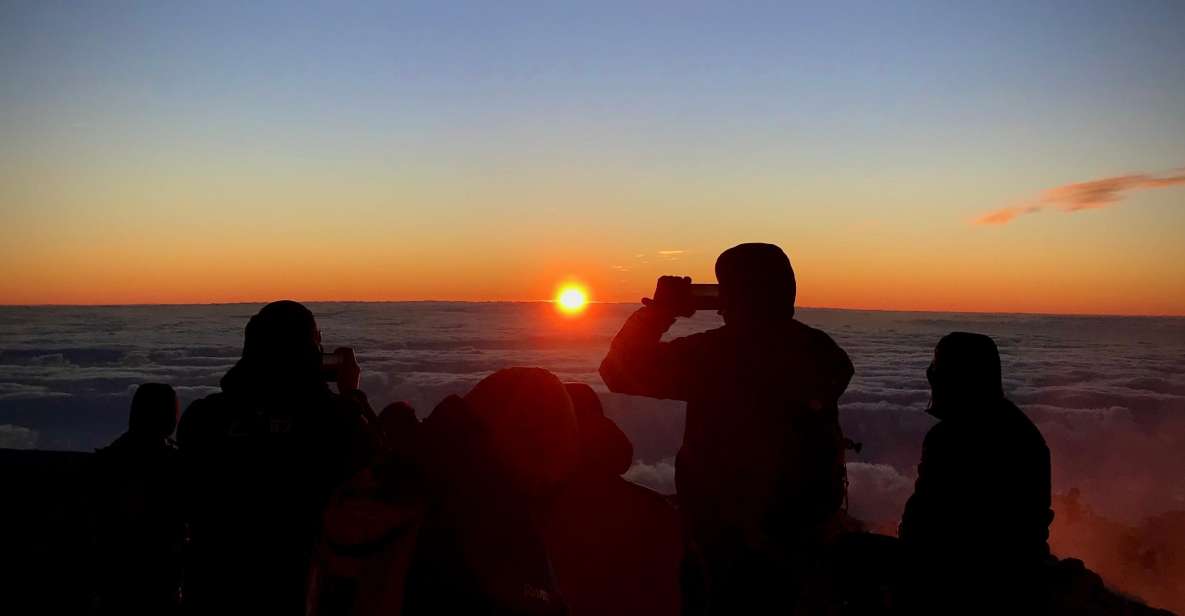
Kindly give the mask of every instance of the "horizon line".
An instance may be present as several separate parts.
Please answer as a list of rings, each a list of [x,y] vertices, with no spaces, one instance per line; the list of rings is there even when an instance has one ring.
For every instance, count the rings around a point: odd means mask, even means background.
[[[859,312],[988,315],[1079,317],[1144,318],[1185,318],[1185,314],[1158,313],[1154,314],[1091,312],[1050,312],[1016,311],[914,309],[876,308],[860,308],[833,306],[814,306],[798,305],[795,309]],[[263,305],[275,300],[257,301],[134,303],[115,304],[109,303],[57,303],[13,304],[0,302],[0,308],[96,308],[151,307]],[[424,304],[432,303],[445,304],[555,304],[554,299],[515,300],[460,300],[438,299],[415,299],[415,300],[296,300],[303,304]],[[611,305],[642,305],[636,302],[589,301],[588,304]]]

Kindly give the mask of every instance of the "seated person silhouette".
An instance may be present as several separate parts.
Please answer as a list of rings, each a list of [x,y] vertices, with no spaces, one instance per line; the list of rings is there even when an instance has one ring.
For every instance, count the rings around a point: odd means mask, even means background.
[[[481,381],[463,398],[451,396],[442,401],[421,426],[423,465],[431,501],[430,510],[420,531],[408,579],[403,614],[472,614],[547,615],[568,613],[559,591],[539,526],[545,503],[576,465],[578,456],[577,426],[570,399],[562,383],[551,373],[538,368],[512,368],[498,371]]]
[[[181,578],[181,551],[185,533],[179,488],[180,470],[176,448],[170,438],[177,424],[179,402],[173,387],[158,383],[145,383],[137,388],[132,399],[128,431],[96,454],[93,510],[95,529],[95,577],[97,612],[101,614],[168,614],[177,611]]]
[[[319,333],[313,314],[298,302],[278,301],[263,307],[247,324],[242,357],[221,380],[221,392],[193,402],[181,419],[177,437],[186,473],[187,506],[191,537],[184,592],[185,607],[195,613],[237,614],[241,613],[304,614],[311,556],[320,527],[323,509],[334,489],[371,462],[376,440],[368,420],[374,416],[358,387],[359,369],[350,349],[338,349],[334,355],[341,365],[335,375],[339,394],[331,392],[326,383]]]
[[[1029,418],[1003,395],[1000,356],[992,338],[979,334],[956,332],[941,338],[927,372],[932,394],[928,412],[940,421],[925,436],[915,489],[906,506],[898,531],[911,568],[904,590],[909,601],[930,608],[990,609],[1006,603],[1017,607],[1034,600],[1041,569],[1049,560],[1048,534],[1052,519],[1050,454],[1042,435]]]
[[[664,342],[660,339],[677,317],[693,314],[678,298],[689,295],[689,278],[660,278],[654,299],[633,314],[618,333],[600,367],[601,377],[612,392],[687,401],[686,428],[676,463],[676,483],[688,557],[684,566],[684,610],[689,613],[746,613],[787,611],[799,601],[801,581],[844,500],[843,437],[839,426],[837,402],[854,372],[846,353],[826,334],[794,319],[796,281],[789,259],[779,247],[768,244],[743,244],[726,250],[715,262],[723,327]]]
[[[591,387],[581,383],[567,383],[567,388],[575,409],[579,432],[580,459],[574,472],[549,501],[543,525],[543,535],[553,563],[558,583],[573,616],[594,616],[605,614],[648,616],[674,616],[679,611],[679,565],[682,552],[678,513],[662,495],[620,477],[632,465],[633,445],[613,421],[605,417],[600,400]]]

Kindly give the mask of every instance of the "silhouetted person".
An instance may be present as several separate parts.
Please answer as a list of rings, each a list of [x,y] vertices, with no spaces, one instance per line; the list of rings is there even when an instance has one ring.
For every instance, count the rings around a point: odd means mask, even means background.
[[[419,536],[407,586],[404,614],[560,615],[568,612],[559,591],[538,523],[548,498],[575,467],[578,455],[577,427],[570,400],[563,385],[553,374],[539,368],[513,368],[499,371],[482,380],[463,398],[449,396],[423,423],[424,463],[433,505]]]
[[[689,279],[662,277],[654,298],[632,315],[615,338],[599,372],[612,392],[687,401],[686,428],[677,461],[676,481],[688,552],[685,575],[685,611],[692,613],[733,613],[777,611],[796,602],[796,583],[842,503],[844,490],[843,439],[838,423],[837,402],[854,372],[847,355],[825,334],[794,319],[796,280],[788,258],[779,247],[767,244],[741,244],[722,253],[715,264],[724,327],[665,342],[660,339],[678,316],[692,314],[662,296],[687,296]]]
[[[338,348],[337,394],[331,392],[325,381],[319,332],[312,312],[294,301],[278,301],[263,307],[247,324],[242,358],[221,380],[222,391],[194,402],[182,418],[177,437],[186,468],[191,541],[184,592],[186,606],[199,613],[302,614],[305,608],[310,559],[321,523],[322,511],[334,489],[371,462],[375,439],[367,422],[374,416],[358,387],[359,371],[351,350]]]
[[[99,614],[166,614],[174,612],[178,606],[181,576],[181,551],[185,533],[179,486],[181,480],[178,453],[170,438],[177,424],[180,403],[172,386],[156,383],[146,383],[138,387],[132,399],[128,431],[95,455],[96,471],[94,513],[96,551],[94,573]]]
[[[926,609],[990,609],[1002,605],[1033,607],[1041,568],[1049,560],[1048,527],[1052,520],[1050,453],[1040,432],[1023,412],[1004,397],[999,353],[991,337],[957,331],[944,337],[937,345],[927,376],[932,390],[929,413],[940,420],[926,435],[914,493],[907,502],[899,533],[912,566],[906,595]]]
[[[674,616],[679,611],[679,584],[678,571],[682,551],[677,510],[661,495],[620,477],[632,465],[633,447],[625,435],[612,420],[605,417],[599,398],[592,388],[580,382],[565,384],[572,400],[578,422],[580,459],[577,468],[549,500],[543,526],[543,533],[561,590],[573,616],[597,616],[605,614],[648,616]]]

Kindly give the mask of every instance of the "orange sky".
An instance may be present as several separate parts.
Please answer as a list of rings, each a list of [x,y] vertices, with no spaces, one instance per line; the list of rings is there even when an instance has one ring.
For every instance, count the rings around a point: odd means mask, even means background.
[[[715,254],[727,244],[692,249],[662,248],[645,252],[597,249],[595,241],[566,245],[560,240],[504,250],[495,238],[488,241],[457,239],[458,249],[431,249],[400,242],[322,240],[296,250],[282,243],[272,249],[239,240],[200,236],[148,245],[117,236],[70,251],[33,246],[4,255],[14,270],[0,281],[0,300],[7,304],[46,304],[208,303],[264,301],[288,297],[303,300],[536,300],[552,298],[559,284],[575,281],[588,289],[593,301],[636,301],[651,290],[655,276],[666,273],[691,275],[697,281],[711,281]],[[990,230],[970,229],[962,239],[952,238],[910,251],[893,252],[881,241],[870,246],[844,245],[841,237],[796,241],[766,236],[746,236],[742,239],[776,241],[788,248],[800,279],[799,305],[872,309],[1131,314],[1185,314],[1185,295],[1178,265],[1130,255],[1123,262],[1109,249],[1058,255],[1051,246],[1042,261],[1020,251],[995,250],[1001,239]],[[946,257],[946,250],[964,249],[962,254]]]
[[[1184,188],[1136,193],[1103,208],[1069,214],[1057,211],[1019,218],[1005,225],[973,225],[975,215],[1005,200],[981,196],[960,209],[942,206],[943,194],[957,189],[931,185],[904,188],[884,178],[882,195],[859,178],[790,191],[797,179],[762,177],[735,184],[684,183],[665,178],[624,188],[619,172],[603,171],[592,177],[555,176],[546,169],[524,169],[522,178],[462,178],[450,184],[429,178],[394,186],[371,177],[351,182],[297,174],[291,183],[265,176],[206,190],[193,183],[137,185],[136,172],[112,172],[86,185],[71,185],[58,170],[40,184],[0,183],[0,202],[36,205],[8,213],[1,250],[0,304],[246,303],[287,297],[304,300],[538,300],[552,298],[557,285],[570,279],[584,283],[594,301],[637,301],[661,274],[683,274],[711,282],[715,255],[737,242],[765,240],[785,247],[799,275],[801,305],[873,309],[1185,315]],[[991,194],[1038,194],[1040,190],[996,189]]]

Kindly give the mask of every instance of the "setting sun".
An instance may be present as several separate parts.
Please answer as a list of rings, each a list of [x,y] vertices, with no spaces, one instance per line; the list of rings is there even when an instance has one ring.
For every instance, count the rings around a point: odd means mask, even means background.
[[[574,314],[583,311],[587,303],[587,294],[582,288],[574,286],[566,286],[560,289],[556,299],[556,304],[559,309],[565,313]]]

